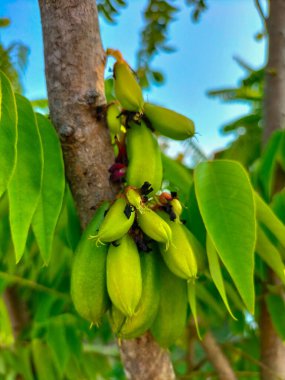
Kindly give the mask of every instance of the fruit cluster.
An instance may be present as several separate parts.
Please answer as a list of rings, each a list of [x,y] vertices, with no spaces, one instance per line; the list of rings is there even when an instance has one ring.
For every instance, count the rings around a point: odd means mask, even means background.
[[[118,148],[116,160],[110,169],[110,179],[121,183],[122,190],[111,205],[106,202],[98,208],[93,219],[85,231],[78,246],[74,261],[71,283],[71,293],[75,307],[82,316],[93,323],[98,323],[108,309],[113,331],[121,338],[135,338],[150,329],[157,340],[163,347],[173,343],[182,332],[186,322],[188,301],[193,307],[193,284],[197,275],[197,264],[196,255],[200,254],[202,248],[194,236],[181,221],[182,206],[174,192],[161,191],[163,172],[160,149],[154,131],[174,139],[185,139],[194,135],[194,124],[190,119],[171,110],[144,102],[142,91],[133,73],[118,51],[108,50],[107,53],[114,56],[117,60],[114,66],[114,88],[117,101],[109,105],[107,111],[107,124]]]

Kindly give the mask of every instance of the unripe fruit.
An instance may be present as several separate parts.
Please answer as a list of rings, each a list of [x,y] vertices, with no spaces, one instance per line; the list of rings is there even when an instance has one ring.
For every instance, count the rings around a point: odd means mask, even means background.
[[[147,209],[146,206],[143,205],[142,199],[140,193],[136,189],[131,186],[128,186],[125,191],[125,194],[127,199],[129,203],[137,209],[140,213],[143,213],[148,210]]]
[[[107,124],[111,134],[112,138],[120,133],[121,125],[121,121],[119,116],[121,112],[120,108],[119,108],[118,104],[114,103],[110,103],[107,108],[106,115]]]
[[[164,260],[169,269],[176,275],[182,278],[187,280],[191,279],[196,278],[197,272],[197,263],[193,249],[190,241],[187,234],[187,228],[183,224],[170,221],[168,215],[163,212],[159,212],[159,214],[167,223],[171,229],[172,233],[172,244],[167,248],[160,244],[160,250]]]
[[[104,217],[104,213],[110,205],[106,202],[100,207],[99,207],[90,223],[84,232],[77,246],[73,263],[71,277],[71,296],[76,310],[82,317],[95,324],[99,322],[101,318],[110,305],[106,284],[106,269],[107,247],[103,246],[97,247],[94,242],[89,239],[90,233],[98,228]]]
[[[134,123],[130,123],[131,128],[127,130],[126,144],[127,148],[128,162],[129,160],[126,178],[129,185],[139,188],[146,182],[150,183],[155,194],[161,188],[163,172],[162,165],[160,148],[156,138],[153,134],[150,129],[146,127],[145,123],[142,121],[140,125]]]
[[[178,222],[183,210],[182,206],[180,202],[177,198],[175,198],[173,199],[169,202],[172,207],[172,209],[174,213],[176,216],[176,217],[175,221]]]
[[[118,60],[115,64],[113,69],[114,79],[114,85],[115,95],[124,109],[128,111],[137,112],[142,112],[144,102],[143,98],[142,91],[136,79],[134,74],[131,69],[118,50],[108,49],[106,54],[114,56]]]
[[[111,320],[113,331],[120,337],[124,339],[132,339],[141,335],[150,328],[156,316],[159,304],[160,294],[159,258],[159,254],[156,250],[149,253],[142,253],[141,256],[142,280],[142,295],[139,304],[135,313],[131,318],[126,318],[119,310],[112,306],[111,311]]]
[[[171,246],[172,238],[172,233],[170,228],[168,224],[155,212],[148,207],[145,212],[140,214],[139,212],[137,215],[137,221],[139,226],[145,234],[154,240],[160,243],[164,243],[167,250],[170,244]]]
[[[104,219],[96,235],[91,235],[90,238],[96,240],[96,244],[102,244],[106,242],[112,242],[117,240],[123,237],[129,230],[134,222],[135,214],[134,212],[128,213],[128,218],[125,212],[126,207],[130,207],[125,199],[126,198],[117,198],[111,206]]]
[[[109,295],[114,305],[126,316],[132,317],[139,303],[142,292],[142,278],[140,261],[140,257],[135,242],[127,233],[118,243],[116,246],[110,245],[107,256],[107,286]]]
[[[188,301],[187,296],[187,286],[186,282],[174,275],[165,265],[161,259],[160,262],[160,269],[161,287],[160,302],[158,312],[154,322],[151,328],[151,331],[155,338],[162,347],[167,347],[174,343],[182,334],[186,323],[187,313],[187,305]]]
[[[145,102],[144,107],[144,113],[147,118],[150,122],[153,128],[163,135],[171,138],[177,140],[183,140],[193,136],[195,132],[194,124],[192,120],[187,117],[169,109]]]

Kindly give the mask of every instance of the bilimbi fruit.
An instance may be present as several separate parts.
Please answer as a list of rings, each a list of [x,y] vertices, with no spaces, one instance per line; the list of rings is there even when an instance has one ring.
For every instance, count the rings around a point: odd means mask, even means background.
[[[116,58],[116,62],[113,69],[114,81],[114,88],[116,97],[120,103],[123,108],[128,111],[138,112],[141,113],[143,108],[144,101],[141,89],[137,81],[133,72],[128,64],[124,59],[121,53],[117,50],[107,49],[107,55],[111,55]]]
[[[160,245],[160,250],[164,260],[169,269],[177,276],[187,280],[195,279],[197,274],[197,263],[195,255],[190,241],[187,234],[187,228],[181,223],[176,223],[170,220],[168,215],[163,212],[159,212],[159,214],[166,222],[170,228],[172,233],[172,243],[167,247]]]
[[[152,127],[157,131],[163,135],[176,140],[183,140],[193,136],[195,132],[195,129],[193,121],[187,117],[169,109],[156,105],[146,102],[144,105],[144,114],[150,122]]]
[[[96,212],[92,220],[85,230],[76,249],[71,276],[71,296],[75,307],[77,311],[82,317],[95,324],[99,323],[102,317],[110,305],[110,301],[108,296],[106,282],[106,270],[107,248],[106,246],[102,246],[98,247],[94,242],[89,239],[90,233],[99,227],[104,217],[104,213],[109,208],[109,203],[105,202]]]
[[[167,223],[155,212],[152,209],[148,208],[144,213],[139,213],[137,216],[137,221],[139,226],[146,235],[157,242],[162,243],[165,248],[167,249],[171,246],[172,242],[172,233],[171,229]]]
[[[110,245],[107,256],[107,284],[108,292],[113,304],[127,317],[131,317],[133,316],[138,305],[142,294],[142,276],[141,271],[140,258],[136,244],[130,236],[127,234],[115,245]]]
[[[187,313],[187,306],[188,302],[187,295],[187,283],[172,273],[161,260],[160,262],[160,276],[161,284],[159,308],[155,319],[151,329],[152,334],[162,347],[167,347],[174,343],[181,336],[186,323]]]
[[[113,330],[120,338],[131,339],[141,335],[150,328],[157,314],[160,297],[160,285],[159,262],[159,252],[153,250],[152,252],[147,254],[141,253],[142,287],[142,295],[136,311],[132,317],[126,318],[116,307],[112,306],[111,313],[111,322]]]
[[[121,128],[121,123],[120,116],[121,110],[118,104],[114,102],[108,105],[106,113],[106,119],[108,127],[109,128],[112,139],[119,135]]]
[[[128,165],[126,177],[127,183],[132,186],[139,188],[146,182],[150,182],[154,193],[161,189],[163,171],[161,157],[161,152],[156,138],[151,131],[142,120],[140,126],[134,122],[130,123],[130,127],[127,132],[126,138],[126,142],[128,161]]]
[[[114,202],[111,206],[102,222],[96,235],[90,235],[90,238],[95,240],[97,245],[115,241],[121,238],[128,232],[132,225],[134,221],[135,215],[131,207],[123,196],[119,198]],[[128,208],[131,212],[126,212]]]

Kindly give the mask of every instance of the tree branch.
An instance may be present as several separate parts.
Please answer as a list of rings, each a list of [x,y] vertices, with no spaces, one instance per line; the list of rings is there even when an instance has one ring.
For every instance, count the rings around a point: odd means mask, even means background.
[[[264,12],[260,3],[260,0],[254,0],[255,5],[260,16],[264,25],[265,30],[267,33],[267,26],[268,20],[264,13]]]
[[[201,344],[210,362],[217,372],[220,380],[238,380],[228,360],[217,343],[212,333],[208,331],[201,342]]]
[[[61,138],[67,175],[83,227],[87,224],[99,203],[108,199],[113,199],[115,192],[108,180],[109,176],[108,170],[114,159],[108,131],[105,124],[105,109],[104,78],[105,56],[100,37],[97,9],[95,0],[39,0],[43,32],[44,44],[46,77],[51,118]],[[174,379],[173,369],[168,354],[157,345],[151,336],[148,334],[138,339],[130,341],[123,341],[121,347],[121,354],[126,370],[129,379],[157,379],[170,380]]]
[[[270,6],[268,24],[268,35],[269,39],[268,58],[265,81],[264,120],[264,129],[263,140],[265,144],[272,133],[276,130],[285,128],[285,2],[282,0],[269,1]],[[274,327],[265,302],[263,299],[261,306],[260,330],[261,360],[265,366],[261,368],[261,380],[276,380],[278,376],[285,380],[285,345],[278,335]],[[269,272],[269,280],[278,285],[278,280],[271,270]],[[284,187],[284,172],[283,175],[278,177],[274,188],[277,190],[276,184],[280,187],[281,180]],[[267,370],[267,366],[277,374],[272,374],[272,372]]]
[[[8,312],[11,323],[13,334],[15,341],[17,340],[23,330],[27,325],[29,320],[28,312],[25,304],[17,294],[17,289],[14,285],[6,288],[3,294],[3,298]]]

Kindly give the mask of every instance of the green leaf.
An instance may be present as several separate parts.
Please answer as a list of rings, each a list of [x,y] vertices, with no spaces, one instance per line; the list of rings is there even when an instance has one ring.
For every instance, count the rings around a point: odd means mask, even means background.
[[[32,344],[32,352],[34,367],[35,367],[36,377],[39,380],[44,380],[59,379],[60,377],[55,367],[54,363],[49,347],[40,340],[38,339],[33,339]]]
[[[252,314],[254,311],[254,251],[256,236],[255,209],[252,188],[247,173],[239,163],[233,161],[221,160],[216,161],[200,163],[196,169],[194,175],[194,180],[197,199],[200,211],[207,230],[211,238],[219,256],[233,280],[246,306]]]
[[[280,130],[273,133],[266,146],[265,150],[262,155],[258,171],[258,175],[260,183],[262,187],[264,198],[269,202],[272,196],[274,187],[277,170],[278,166],[278,162],[283,161],[282,159],[280,160],[285,153],[281,151],[284,144],[284,132]]]
[[[18,114],[18,153],[17,162],[14,174],[8,187],[8,193],[10,209],[10,222],[12,238],[15,251],[16,261],[18,263],[24,252],[27,237],[34,213],[36,209],[40,194],[41,189],[43,166],[43,153],[40,135],[33,110],[28,100],[17,94],[16,99]]]
[[[37,121],[42,142],[44,158],[44,166],[41,192],[39,200],[32,222],[32,227],[43,259],[46,264],[48,263],[50,258],[54,233],[61,209],[64,195],[65,185],[64,167],[61,148],[59,140],[54,128],[47,118],[37,113]]]
[[[191,280],[187,282],[187,289],[188,299],[190,307],[193,317],[197,333],[198,336],[200,340],[202,339],[201,336],[199,328],[197,311],[196,294],[196,286],[194,281]]]
[[[10,81],[5,74],[0,71],[0,169],[1,167],[0,176],[0,198],[6,189],[15,169],[17,152],[16,148],[18,135],[17,130],[17,112],[15,99]]]
[[[224,318],[225,316],[225,309],[220,307],[220,303],[211,293],[206,287],[205,284],[202,284],[198,282],[196,284],[196,295],[198,299],[210,307],[220,318]]]
[[[186,167],[176,160],[169,157],[164,154],[162,154],[163,173],[163,177],[164,181],[168,181],[170,186],[170,190],[177,191],[182,195],[181,201],[185,201],[189,196],[190,188],[193,181],[192,175],[190,170],[186,168]]]
[[[275,214],[272,210],[269,205],[267,205],[261,197],[255,192],[256,214],[257,220],[266,226],[270,232],[274,235],[281,244],[285,247],[285,226]]]
[[[207,235],[207,252],[209,263],[209,267],[212,279],[215,285],[218,290],[221,297],[228,311],[232,318],[236,320],[235,316],[233,314],[229,305],[225,288],[220,264],[218,256],[214,245],[209,235]]]
[[[266,296],[266,304],[270,315],[274,326],[278,334],[285,343],[285,325],[284,321],[285,309],[285,303],[283,298],[279,295],[274,294],[270,294]]]
[[[50,347],[59,371],[62,375],[69,358],[70,352],[66,337],[65,329],[64,325],[57,322],[52,322],[48,324],[47,337],[47,342]]]
[[[284,273],[285,268],[280,254],[278,250],[266,235],[260,226],[258,226],[257,233],[257,241],[255,250],[263,260],[277,275],[285,286],[285,271]]]

